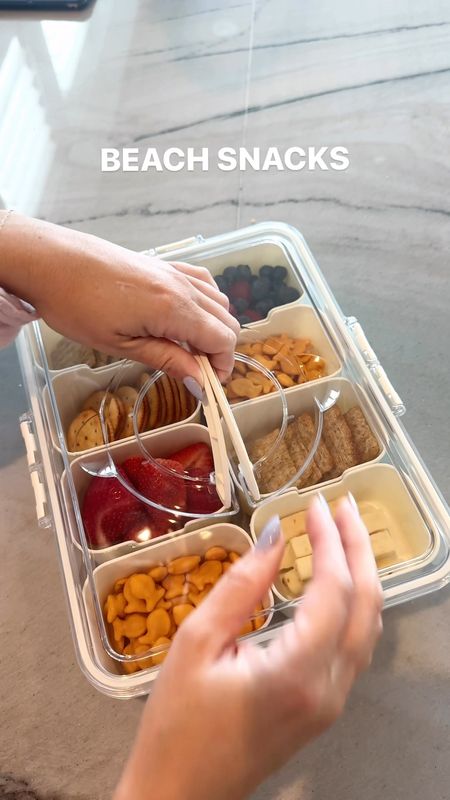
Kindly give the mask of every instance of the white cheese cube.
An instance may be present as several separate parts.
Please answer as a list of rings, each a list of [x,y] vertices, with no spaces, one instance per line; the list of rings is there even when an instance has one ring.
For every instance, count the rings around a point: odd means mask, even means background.
[[[302,584],[295,569],[292,569],[282,575],[282,581],[285,586],[288,590],[293,596],[297,596],[301,595],[302,591]]]
[[[306,557],[312,554],[312,550],[309,537],[307,534],[305,534],[300,536],[294,537],[290,540],[289,545],[292,551],[293,559]]]
[[[312,578],[313,572],[313,559],[312,555],[300,558],[297,558],[295,562],[295,567],[297,571],[299,577],[302,582],[306,581]]]
[[[281,528],[286,541],[289,541],[292,537],[300,535],[306,532],[306,517],[305,512],[298,512],[281,519]]]
[[[385,529],[375,533],[370,536],[370,540],[373,552],[376,559],[395,554],[395,546],[391,535],[389,531]]]
[[[285,547],[281,564],[280,569],[282,570],[291,569],[294,567],[295,557],[291,549],[289,542]]]

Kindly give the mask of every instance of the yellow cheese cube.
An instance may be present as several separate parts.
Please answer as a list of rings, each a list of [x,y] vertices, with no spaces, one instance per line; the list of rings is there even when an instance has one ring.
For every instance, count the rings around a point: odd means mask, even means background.
[[[297,558],[301,558],[312,554],[312,550],[309,537],[307,534],[305,534],[300,536],[294,537],[290,540],[289,544],[289,548],[291,548],[293,556],[293,561]]]
[[[294,567],[295,557],[292,552],[290,545],[290,542],[285,547],[281,564],[280,569],[282,570],[291,569]]]
[[[313,574],[313,559],[312,555],[300,558],[297,558],[295,562],[295,567],[297,571],[299,577],[302,582],[311,579]]]
[[[391,535],[389,531],[386,529],[375,533],[370,536],[370,540],[373,552],[376,559],[395,554],[395,546]]]
[[[298,512],[281,519],[281,528],[286,541],[289,541],[292,537],[300,535],[306,532],[305,523],[306,525],[306,517],[305,512]]]
[[[297,573],[295,569],[292,569],[282,575],[282,581],[288,592],[294,596],[299,596],[302,592],[302,584]]]
[[[377,509],[362,514],[362,519],[366,527],[370,534],[379,531],[383,530],[388,529],[388,522],[386,514],[383,509]]]

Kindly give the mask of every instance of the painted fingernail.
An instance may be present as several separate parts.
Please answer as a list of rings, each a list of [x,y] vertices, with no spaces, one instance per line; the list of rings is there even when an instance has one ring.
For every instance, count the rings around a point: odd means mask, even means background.
[[[320,504],[322,509],[325,513],[331,517],[332,517],[331,511],[327,502],[324,496],[319,491],[317,494],[317,498]]]
[[[203,390],[199,383],[192,377],[188,376],[183,379],[183,383],[186,388],[200,403],[203,399]]]
[[[349,492],[347,494],[347,498],[353,510],[359,518],[360,514],[359,509],[356,501],[353,495]]]
[[[261,551],[267,551],[276,544],[281,535],[281,525],[279,515],[271,517],[262,530],[254,548]]]

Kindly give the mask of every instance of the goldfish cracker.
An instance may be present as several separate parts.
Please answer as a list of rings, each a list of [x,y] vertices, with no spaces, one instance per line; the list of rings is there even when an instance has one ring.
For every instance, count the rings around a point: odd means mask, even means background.
[[[168,571],[170,575],[183,575],[188,573],[197,567],[200,563],[201,557],[197,555],[191,556],[184,556],[174,559],[168,563]]]
[[[155,590],[155,582],[148,574],[142,573],[135,573],[129,577],[127,584],[130,594],[136,598],[141,599],[145,599],[153,594]]]
[[[116,618],[113,623],[114,637],[117,641],[120,637],[124,636],[129,639],[132,639],[143,635],[147,626],[147,620],[145,616],[141,614],[135,613],[129,615],[123,620]]]
[[[139,642],[143,644],[148,644],[153,645],[156,640],[162,636],[167,636],[171,626],[171,619],[166,609],[156,609],[148,615],[146,623],[147,632],[143,636],[144,630],[139,636]]]
[[[220,561],[206,561],[187,575],[188,581],[193,584],[200,592],[203,591],[208,584],[215,584],[221,575],[222,573],[222,565]]]
[[[185,578],[184,574],[182,575],[169,575],[163,580],[162,585],[166,591],[164,599],[168,601],[178,596],[182,595],[185,582]]]
[[[118,594],[109,594],[105,606],[105,612],[108,623],[113,623],[116,617],[123,617],[125,614],[126,600],[123,593]]]
[[[238,560],[241,556],[237,553],[233,551],[230,551],[228,555],[228,558],[231,563],[233,563]]]
[[[157,653],[152,656],[152,660],[154,665],[159,665],[164,661],[168,654],[168,649],[162,651]],[[170,648],[171,641],[168,637],[160,637],[155,643],[155,647],[162,647],[165,645]]]
[[[166,566],[160,565],[161,566],[156,566],[149,570],[148,575],[156,582],[161,583],[168,574],[168,570]]]
[[[213,560],[224,561],[227,559],[227,551],[222,547],[218,546],[214,546],[209,548],[204,555],[204,560],[207,561]]]
[[[125,614],[142,613],[146,613],[146,605],[145,600],[135,597],[132,593],[130,588],[129,579],[127,579],[123,587],[123,593],[127,601],[127,605],[125,607]]]
[[[190,604],[185,603],[175,606],[173,609],[173,617],[175,624],[179,627],[190,613],[194,612],[194,606]]]

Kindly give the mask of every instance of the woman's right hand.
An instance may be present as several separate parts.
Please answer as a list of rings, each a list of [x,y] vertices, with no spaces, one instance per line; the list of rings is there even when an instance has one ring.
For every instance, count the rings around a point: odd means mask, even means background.
[[[236,640],[244,624],[277,576],[284,545],[278,518],[259,540],[261,544],[233,565],[196,611],[185,620],[175,639],[144,713],[134,746],[114,799],[120,800],[241,800],[272,772],[280,767],[293,753],[327,728],[341,713],[354,680],[370,664],[375,644],[382,631],[381,613],[383,598],[368,533],[351,498],[341,501],[334,522],[327,503],[318,496],[309,511],[307,524],[314,555],[314,574],[295,616],[264,649],[245,640],[237,646]]]

